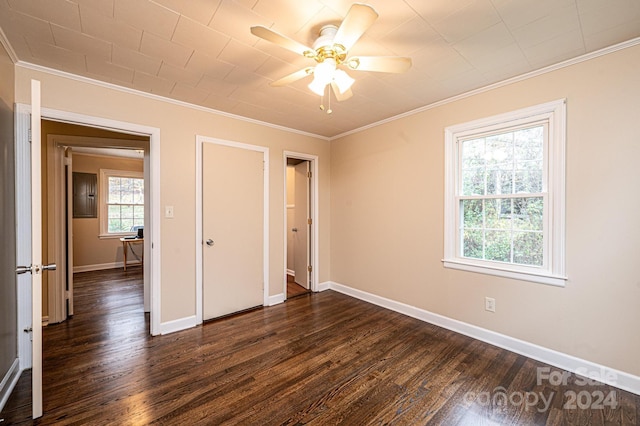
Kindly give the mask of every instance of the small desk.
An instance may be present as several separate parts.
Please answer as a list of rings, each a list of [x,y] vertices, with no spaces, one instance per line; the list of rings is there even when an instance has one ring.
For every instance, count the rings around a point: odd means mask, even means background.
[[[125,237],[119,239],[121,240],[123,247],[124,271],[126,271],[127,265],[127,255],[128,249],[131,249],[131,244],[144,244],[144,238],[123,238]],[[142,266],[144,263],[144,248],[141,253],[141,260]]]

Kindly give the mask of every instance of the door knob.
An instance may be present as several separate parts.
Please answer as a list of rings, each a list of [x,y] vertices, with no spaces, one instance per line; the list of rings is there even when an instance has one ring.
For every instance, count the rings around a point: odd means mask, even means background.
[[[54,263],[55,264],[44,265],[42,266],[42,270],[56,270],[56,264]]]
[[[214,241],[211,239],[207,239],[206,242],[207,246],[211,246],[210,247],[214,245]]]
[[[32,273],[32,267],[31,265],[29,266],[17,266],[16,268],[16,272],[17,274],[21,274],[28,273],[26,272]]]

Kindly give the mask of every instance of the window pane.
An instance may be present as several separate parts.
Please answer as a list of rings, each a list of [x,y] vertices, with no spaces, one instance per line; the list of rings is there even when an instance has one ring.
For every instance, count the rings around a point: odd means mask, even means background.
[[[511,229],[511,223],[512,199],[489,199],[485,201],[485,225],[487,229]]]
[[[543,236],[541,232],[514,232],[514,263],[527,265],[542,266],[543,262]]]
[[[483,200],[461,200],[461,208],[463,212],[463,226],[465,229],[472,228],[482,228],[483,224]]]
[[[144,206],[139,206],[137,205],[133,207],[134,213],[134,218],[144,218]]]
[[[463,235],[464,235],[463,242],[463,256],[469,258],[483,259],[483,230],[473,230],[465,229]]]
[[[506,164],[504,169],[500,169],[488,170],[487,175],[487,194],[497,195],[498,194],[512,194],[513,190],[513,173],[512,164],[510,164],[508,169]]]
[[[517,198],[513,200],[513,228],[518,230],[537,231],[543,231],[543,206],[544,202],[542,197],[532,197],[530,198]]]
[[[511,231],[486,231],[485,252],[485,259],[489,260],[505,262],[511,262]]]
[[[129,205],[122,205],[121,208],[121,217],[124,218],[133,218],[133,206]]]
[[[120,203],[120,178],[114,177],[108,177],[108,203],[111,204]]]
[[[485,195],[485,169],[483,168],[481,169],[471,169],[463,171],[463,184],[462,195]]]
[[[108,205],[108,218],[119,218],[120,216],[120,206],[115,205],[115,206],[110,205],[109,207]]]
[[[462,168],[465,169],[471,168],[484,167],[485,163],[484,156],[484,147],[485,141],[483,137],[479,139],[464,141],[462,144]]]

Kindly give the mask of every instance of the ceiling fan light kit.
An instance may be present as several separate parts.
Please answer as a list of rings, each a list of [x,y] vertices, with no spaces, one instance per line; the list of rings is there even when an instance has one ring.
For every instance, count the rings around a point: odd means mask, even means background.
[[[317,63],[314,67],[308,67],[281,78],[271,83],[272,86],[281,86],[292,83],[313,74],[313,81],[308,85],[308,89],[323,97],[327,87],[330,86],[329,97],[332,89],[338,101],[346,100],[352,96],[351,87],[356,80],[339,67],[343,66],[350,70],[398,73],[407,71],[411,66],[411,59],[407,57],[399,57],[393,56],[385,57],[379,56],[349,57],[348,51],[360,38],[378,17],[378,13],[370,6],[365,4],[355,3],[351,7],[339,27],[332,25],[326,25],[321,28],[318,37],[310,48],[300,43],[263,26],[257,26],[251,27],[252,34],[313,60]]]

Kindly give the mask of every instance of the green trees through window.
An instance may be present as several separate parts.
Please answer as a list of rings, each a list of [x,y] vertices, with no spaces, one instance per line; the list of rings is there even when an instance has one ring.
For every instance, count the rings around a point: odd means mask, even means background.
[[[462,252],[463,257],[520,264],[541,266],[543,262],[543,218],[544,200],[542,196],[543,180],[545,125],[534,126],[468,140],[460,141],[461,178],[459,191],[460,197]]]

